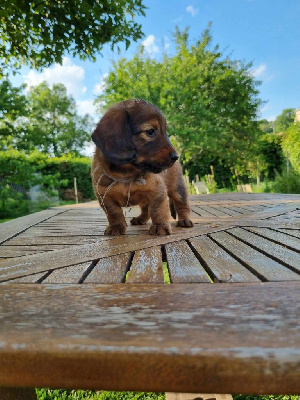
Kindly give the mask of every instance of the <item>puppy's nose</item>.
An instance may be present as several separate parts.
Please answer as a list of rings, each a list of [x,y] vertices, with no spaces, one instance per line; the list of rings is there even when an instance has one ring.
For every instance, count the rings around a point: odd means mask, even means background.
[[[174,162],[179,159],[179,157],[177,153],[175,152],[170,152],[169,155],[172,162]]]

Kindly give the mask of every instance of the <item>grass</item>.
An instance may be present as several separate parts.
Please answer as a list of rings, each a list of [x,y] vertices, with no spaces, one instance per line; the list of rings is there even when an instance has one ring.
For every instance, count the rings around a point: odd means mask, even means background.
[[[6,222],[11,220],[11,218],[7,219],[0,219],[0,223]]]
[[[165,400],[165,393],[156,393],[134,392],[122,392],[102,391],[62,390],[36,389],[37,395],[37,400],[90,400]]]
[[[24,216],[41,211],[47,209],[51,207],[66,205],[73,204],[76,202],[74,201],[64,201],[60,200],[59,202],[51,200],[35,201],[26,200],[22,199],[23,200],[8,199],[6,205],[5,209],[0,208],[0,223],[4,222],[20,217]]]
[[[130,392],[98,391],[64,390],[36,389],[37,395],[37,400],[108,400],[165,400],[165,394],[163,393]],[[233,395],[233,400],[300,400],[300,395],[260,395],[262,396],[254,395]]]

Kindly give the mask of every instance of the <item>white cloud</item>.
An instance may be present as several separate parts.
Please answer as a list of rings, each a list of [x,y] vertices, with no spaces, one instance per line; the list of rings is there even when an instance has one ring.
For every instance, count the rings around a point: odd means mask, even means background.
[[[75,103],[77,104],[77,109],[79,114],[83,115],[87,114],[91,115],[95,120],[96,110],[96,109],[94,105],[93,100],[79,100]]]
[[[50,85],[52,85],[55,83],[62,83],[66,86],[68,93],[76,97],[77,97],[85,93],[87,89],[84,85],[85,72],[83,68],[77,65],[73,64],[71,60],[67,57],[64,57],[63,60],[62,65],[58,64],[54,64],[54,66],[50,68],[45,68],[43,72],[39,72],[32,70],[29,71],[28,75],[25,76],[25,83],[29,86],[36,86],[45,81]]]
[[[93,90],[93,94],[97,95],[101,95],[105,89],[106,85],[105,79],[108,77],[108,73],[106,73],[102,75],[101,82],[98,84],[96,84]]]
[[[277,75],[268,73],[266,64],[263,63],[258,66],[259,67],[253,68],[250,72],[250,73],[254,78],[262,80],[266,83],[267,83],[273,80],[276,76]]]
[[[155,43],[156,38],[155,37],[155,36],[151,34],[143,41],[142,40],[142,44],[147,52],[151,55],[152,54],[160,52],[158,47]]]
[[[167,52],[170,46],[170,41],[168,37],[169,36],[164,35],[163,38],[163,47],[165,52]]]
[[[186,11],[192,15],[193,16],[194,16],[198,13],[198,9],[195,8],[191,5],[187,7],[186,10]]]
[[[267,68],[266,64],[260,64],[259,66],[251,70],[251,74],[256,78],[258,78],[262,76],[265,72]]]

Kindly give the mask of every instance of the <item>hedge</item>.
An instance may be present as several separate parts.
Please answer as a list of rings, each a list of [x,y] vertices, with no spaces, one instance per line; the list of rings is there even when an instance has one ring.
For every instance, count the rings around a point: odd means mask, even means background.
[[[95,199],[93,191],[90,173],[92,158],[74,156],[70,154],[59,157],[51,157],[37,151],[28,154],[12,149],[4,151],[0,151],[0,164],[1,168],[0,179],[2,182],[22,184],[26,188],[32,186],[38,182],[37,175],[41,176],[40,182],[45,190],[51,186],[63,193],[65,189],[74,189],[74,176],[77,180],[77,187],[84,200]]]

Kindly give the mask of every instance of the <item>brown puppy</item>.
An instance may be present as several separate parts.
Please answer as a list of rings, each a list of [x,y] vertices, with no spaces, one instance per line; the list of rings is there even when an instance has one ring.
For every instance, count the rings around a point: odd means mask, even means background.
[[[132,225],[145,225],[151,216],[152,224],[149,229],[149,234],[165,235],[171,233],[171,228],[169,222],[169,207],[174,218],[178,215],[178,221],[177,226],[186,227],[194,226],[189,216],[190,212],[187,193],[184,183],[180,163],[176,162],[179,158],[167,135],[166,119],[160,110],[150,103],[143,100],[128,100],[112,106],[101,119],[92,135],[92,139],[97,146],[92,165],[92,177],[95,193],[108,218],[109,224],[105,231],[105,235],[120,235],[126,233],[126,222],[123,214],[122,207],[132,205],[139,205],[141,209],[141,214],[130,221]]]

